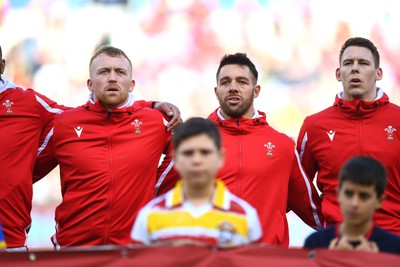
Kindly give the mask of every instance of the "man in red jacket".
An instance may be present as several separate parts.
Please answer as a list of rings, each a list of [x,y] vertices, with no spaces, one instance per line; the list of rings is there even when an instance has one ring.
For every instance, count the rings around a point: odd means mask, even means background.
[[[343,84],[343,91],[338,94],[332,106],[320,112],[307,117],[304,122],[299,134],[297,146],[303,165],[309,177],[313,178],[317,174],[316,178],[317,184],[323,195],[322,204],[322,212],[328,225],[342,221],[342,215],[338,204],[336,190],[338,186],[338,174],[341,166],[351,157],[360,155],[373,157],[379,159],[387,169],[388,183],[385,193],[387,197],[380,209],[374,214],[374,220],[377,225],[396,234],[400,234],[400,162],[399,158],[400,144],[400,107],[389,102],[389,98],[382,90],[376,86],[376,81],[381,80],[383,73],[380,67],[380,57],[377,49],[372,42],[364,38],[357,37],[348,39],[341,48],[339,59],[339,66],[336,70],[336,79]]]
[[[263,237],[262,242],[266,244],[279,244],[287,247],[289,243],[289,233],[286,212],[291,209],[306,223],[314,228],[321,228],[320,205],[320,197],[302,168],[294,143],[289,137],[273,129],[267,123],[265,113],[254,109],[253,101],[259,94],[261,89],[257,82],[258,73],[255,66],[245,54],[237,53],[233,55],[227,55],[222,58],[217,73],[217,86],[214,90],[220,105],[208,118],[219,127],[222,137],[222,145],[226,153],[225,164],[218,173],[217,177],[224,181],[230,191],[251,204],[258,212],[263,230]],[[158,192],[162,193],[172,184],[168,173],[159,174]]]
[[[32,173],[35,163],[39,140],[41,133],[45,130],[47,125],[54,119],[55,115],[62,112],[66,107],[61,106],[44,96],[31,89],[23,89],[18,87],[2,75],[5,69],[6,63],[2,56],[2,51],[0,46],[0,160],[1,164],[0,179],[0,219],[3,229],[8,251],[27,251],[27,235],[29,231],[31,223],[31,219],[30,215],[32,204]]]
[[[54,126],[38,159],[38,166],[51,166],[60,165],[61,186],[63,201],[56,209],[55,217],[56,223],[56,233],[51,239],[56,249],[72,246],[89,246],[113,244],[122,245],[130,243],[130,232],[138,210],[153,198],[156,175],[160,156],[169,149],[171,135],[167,128],[169,118],[157,110],[149,108],[144,101],[135,101],[132,92],[136,83],[132,78],[132,63],[121,49],[109,46],[104,46],[95,52],[91,59],[89,68],[90,76],[87,82],[90,93],[89,101],[82,106],[58,115],[54,121]]]
[[[40,151],[53,122],[55,116],[65,110],[70,108],[59,105],[53,101],[31,89],[23,89],[18,87],[12,82],[2,75],[6,66],[6,61],[3,57],[2,51],[0,46],[0,160],[1,164],[0,185],[0,222],[2,225],[5,239],[7,246],[7,251],[27,251],[27,237],[31,223],[31,219],[30,215],[32,204],[32,175],[38,151],[38,146]],[[174,115],[169,126],[173,128],[180,121],[179,111],[176,107],[168,103],[163,103],[157,102],[157,108],[167,113],[171,111]],[[151,106],[153,102],[147,102],[143,105]],[[42,166],[42,173],[49,166]]]

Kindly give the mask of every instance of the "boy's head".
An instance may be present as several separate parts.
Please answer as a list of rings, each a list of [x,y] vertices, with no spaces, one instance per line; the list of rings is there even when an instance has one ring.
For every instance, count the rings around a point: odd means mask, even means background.
[[[224,154],[221,149],[221,138],[218,130],[212,122],[206,119],[196,117],[188,120],[176,128],[173,138],[175,167],[184,181],[189,185],[200,188],[209,185],[214,181],[216,174],[222,165],[223,163]]]
[[[343,166],[339,173],[339,180],[340,188],[345,181],[349,181],[353,183],[362,185],[367,186],[374,186],[376,194],[378,198],[382,196],[385,190],[387,183],[387,176],[385,167],[377,160],[373,158],[364,156],[358,156],[348,160]]]
[[[376,209],[378,209],[385,197],[384,192],[387,181],[386,171],[383,165],[378,161],[370,157],[358,156],[347,161],[340,170],[339,177],[338,201],[345,221],[354,225],[361,225],[370,222]]]

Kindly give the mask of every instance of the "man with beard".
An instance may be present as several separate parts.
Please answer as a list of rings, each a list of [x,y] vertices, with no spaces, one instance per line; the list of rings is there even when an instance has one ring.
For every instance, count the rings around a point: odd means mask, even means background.
[[[314,228],[322,228],[322,218],[320,214],[320,197],[303,170],[293,141],[287,136],[275,130],[267,124],[265,113],[254,109],[253,100],[259,95],[261,88],[257,83],[258,73],[255,66],[243,52],[224,56],[221,61],[216,74],[217,86],[214,90],[220,105],[208,118],[219,127],[222,137],[222,146],[226,152],[226,159],[224,165],[217,174],[231,192],[250,203],[257,211],[259,215],[263,232],[262,242],[266,244],[277,244],[288,247],[289,241],[289,233],[286,212],[292,209],[305,223]],[[164,192],[167,188],[162,187],[171,184],[170,176],[165,172],[160,175],[158,193]]]

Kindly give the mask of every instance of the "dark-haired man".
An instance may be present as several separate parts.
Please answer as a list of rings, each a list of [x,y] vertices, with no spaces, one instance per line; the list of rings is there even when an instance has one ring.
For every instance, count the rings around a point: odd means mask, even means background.
[[[309,177],[313,178],[316,173],[316,182],[323,196],[322,203],[322,211],[327,225],[342,221],[342,216],[337,199],[338,174],[341,167],[347,159],[359,155],[367,155],[379,159],[384,165],[388,174],[388,184],[385,191],[387,198],[379,210],[374,214],[374,222],[379,226],[400,235],[400,162],[399,158],[400,144],[400,107],[390,102],[388,97],[381,88],[376,87],[376,82],[382,79],[383,73],[380,67],[380,59],[378,51],[372,42],[365,38],[357,37],[348,39],[342,46],[339,56],[339,66],[336,70],[336,79],[343,84],[343,91],[337,95],[333,106],[306,118],[300,131],[297,144],[302,163]]]
[[[261,88],[257,83],[258,73],[255,66],[244,53],[236,53],[222,57],[216,74],[217,84],[215,88],[215,93],[220,105],[208,118],[216,124],[220,130],[222,138],[222,146],[226,152],[226,161],[216,176],[222,180],[230,191],[250,203],[258,212],[263,230],[263,237],[262,242],[266,244],[278,244],[284,246],[289,246],[289,233],[286,212],[292,209],[305,223],[314,228],[322,228],[322,217],[320,217],[320,197],[301,166],[294,142],[287,136],[275,130],[267,123],[265,113],[254,109],[254,99],[259,95]],[[162,177],[171,177],[163,173],[159,180],[159,192],[163,190]],[[166,179],[166,186],[170,180]]]

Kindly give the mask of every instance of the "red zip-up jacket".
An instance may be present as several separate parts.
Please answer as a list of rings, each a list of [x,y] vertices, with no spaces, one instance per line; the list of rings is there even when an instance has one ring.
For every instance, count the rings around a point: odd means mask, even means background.
[[[377,99],[373,101],[366,101],[360,100],[346,101],[337,95],[333,106],[307,117],[304,121],[299,134],[297,146],[303,165],[309,177],[314,177],[316,173],[317,185],[323,194],[322,205],[322,211],[328,225],[342,221],[342,217],[337,199],[336,189],[338,185],[338,172],[345,161],[354,156],[361,155],[368,155],[381,161],[387,169],[388,179],[388,184],[385,192],[387,196],[379,210],[375,214],[374,220],[377,225],[396,234],[400,234],[400,107],[389,102],[388,96],[379,89]]]
[[[60,167],[61,186],[63,201],[56,209],[55,219],[56,223],[56,234],[51,238],[56,249],[69,246],[87,246],[111,244],[122,245],[130,243],[130,233],[138,210],[153,198],[156,175],[160,157],[167,149],[172,135],[166,130],[167,122],[162,113],[149,108],[143,107],[142,102],[136,102],[131,106],[113,110],[109,113],[99,102],[89,103],[57,116],[54,122],[53,136],[49,140],[48,147],[43,153],[44,158],[52,155],[45,151],[53,151],[56,161]],[[41,154],[39,161],[44,162]]]
[[[263,231],[262,242],[266,244],[279,244],[287,247],[289,243],[289,233],[286,212],[292,209],[305,223],[314,228],[322,228],[322,216],[320,212],[321,207],[320,198],[315,188],[303,170],[293,141],[287,136],[275,130],[267,124],[265,113],[258,111],[253,119],[241,118],[237,120],[231,119],[226,120],[219,116],[217,110],[208,117],[218,126],[222,139],[222,146],[226,152],[224,164],[216,176],[223,181],[231,192],[250,203],[258,212]],[[173,184],[172,171],[159,173],[158,194],[162,194]],[[163,164],[167,164],[166,160]]]
[[[54,118],[57,113],[61,113],[65,107],[58,105],[53,101],[31,89],[24,90],[15,86],[3,76],[2,78],[4,82],[0,81],[0,164],[1,168],[0,173],[0,223],[2,224],[6,243],[8,248],[22,247],[26,246],[27,235],[29,231],[31,223],[31,219],[30,215],[32,204],[32,174],[36,158],[40,135],[45,128]]]

